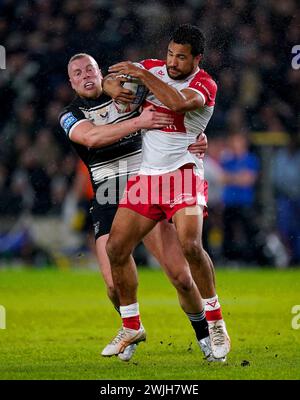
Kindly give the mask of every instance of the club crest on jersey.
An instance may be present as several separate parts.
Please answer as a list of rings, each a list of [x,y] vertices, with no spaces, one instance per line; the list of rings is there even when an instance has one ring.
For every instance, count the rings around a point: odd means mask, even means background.
[[[166,74],[161,70],[160,70],[156,73],[160,76],[164,76]]]
[[[95,123],[96,124],[100,121],[107,118],[108,114],[108,108],[109,107],[105,106],[98,109],[90,110],[81,109],[85,116],[88,120]]]
[[[101,108],[94,111],[97,116],[103,118],[103,119],[107,117],[108,115],[108,108],[107,106],[102,108]]]
[[[68,134],[70,128],[77,120],[77,118],[71,113],[73,112],[69,112],[62,116],[60,123],[65,132]]]

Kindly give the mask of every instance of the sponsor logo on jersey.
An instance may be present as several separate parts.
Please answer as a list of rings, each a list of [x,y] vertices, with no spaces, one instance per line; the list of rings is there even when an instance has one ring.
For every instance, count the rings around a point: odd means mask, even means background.
[[[206,86],[204,86],[201,82],[197,81],[198,82],[194,83],[194,86],[198,86],[204,90],[208,95],[210,94],[208,88],[207,90]]]
[[[60,122],[62,127],[68,135],[71,126],[77,121],[77,118],[71,113],[73,112],[66,113],[68,114],[63,115]]]

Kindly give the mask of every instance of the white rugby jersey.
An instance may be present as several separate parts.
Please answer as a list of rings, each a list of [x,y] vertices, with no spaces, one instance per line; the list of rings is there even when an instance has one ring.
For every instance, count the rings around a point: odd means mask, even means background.
[[[195,91],[203,97],[205,105],[199,109],[181,114],[173,112],[164,105],[151,93],[147,94],[146,105],[154,105],[157,111],[171,115],[174,119],[174,124],[160,130],[152,130],[142,131],[143,136],[142,147],[142,162],[139,174],[154,175],[170,172],[175,170],[185,164],[190,163],[196,164],[203,176],[203,161],[199,159],[188,151],[188,146],[194,142],[199,134],[204,131],[213,113],[217,88],[217,86],[211,76],[202,69],[198,68],[192,75],[183,80],[175,80],[169,77],[166,67],[166,62],[161,60],[149,59],[141,62],[144,68],[148,70],[157,77],[179,91],[186,89],[190,89]]]

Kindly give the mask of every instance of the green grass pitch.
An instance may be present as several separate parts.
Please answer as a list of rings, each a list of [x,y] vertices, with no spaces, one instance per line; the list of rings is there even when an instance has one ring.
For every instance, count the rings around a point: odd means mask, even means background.
[[[217,289],[232,342],[232,350],[225,365],[205,362],[195,340],[191,326],[178,304],[175,290],[159,270],[139,269],[139,300],[142,319],[148,335],[147,341],[139,345],[134,358],[128,363],[120,361],[117,357],[105,358],[99,356],[100,351],[115,334],[120,325],[120,320],[107,298],[102,280],[97,272],[87,271],[28,270],[18,271],[0,270],[0,304],[6,308],[6,329],[0,329],[0,379],[177,379],[203,380],[208,379],[300,379],[300,329],[292,329],[292,319],[297,318],[291,311],[293,306],[300,303],[300,270],[275,271],[271,270],[217,270]],[[242,366],[244,359],[251,364]]]

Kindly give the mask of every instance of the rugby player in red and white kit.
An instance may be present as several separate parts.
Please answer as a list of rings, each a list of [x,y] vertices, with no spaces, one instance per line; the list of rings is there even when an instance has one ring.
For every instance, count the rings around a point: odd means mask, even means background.
[[[92,201],[91,214],[95,229],[95,242],[98,261],[107,289],[107,294],[119,313],[119,300],[114,288],[109,261],[105,251],[106,242],[119,201],[119,196],[123,194],[122,181],[133,175],[138,171],[141,161],[141,137],[140,132],[133,132],[140,128],[161,128],[173,123],[173,117],[146,109],[139,118],[138,110],[129,111],[120,116],[112,100],[106,96],[103,90],[103,78],[97,62],[89,55],[85,53],[74,54],[68,64],[68,73],[71,85],[76,93],[76,97],[61,113],[59,119],[63,131],[76,151],[88,168],[93,186],[95,197]],[[204,313],[200,314],[201,298],[181,249],[176,233],[171,224],[164,221],[144,238],[144,243],[147,248],[157,259],[167,274],[177,291],[181,306],[191,322],[197,338],[198,343],[207,361],[225,361],[225,357],[217,360],[212,356],[208,331],[208,326]],[[116,98],[120,101],[133,101],[132,94],[128,94],[118,79],[112,84],[117,90]],[[190,146],[190,150],[196,154],[206,150],[206,139],[201,134],[196,143]],[[133,355],[137,345],[133,343],[117,355],[124,361],[129,361]],[[172,259],[161,250],[162,235],[172,253]],[[104,352],[103,356],[110,355]]]
[[[217,89],[217,85],[209,74],[198,67],[204,51],[204,37],[197,27],[189,25],[181,25],[174,33],[168,46],[167,61],[153,60],[144,60],[141,67],[129,62],[122,62],[110,67],[109,72],[124,74],[140,79],[151,92],[147,98],[148,104],[154,105],[157,110],[173,117],[174,123],[164,129],[151,130],[143,132],[142,151],[142,162],[138,176],[130,179],[114,220],[106,248],[110,260],[113,278],[120,302],[120,309],[123,322],[123,330],[107,347],[107,351],[116,355],[126,346],[144,336],[144,329],[140,322],[139,307],[137,300],[137,283],[136,268],[131,252],[147,233],[151,231],[158,221],[165,219],[173,221],[185,256],[189,263],[194,280],[202,296],[209,329],[212,351],[215,358],[225,357],[230,349],[230,342],[216,292],[213,264],[202,246],[202,228],[206,202],[203,161],[189,152],[188,147],[195,139],[199,133],[205,129],[213,113]],[[175,191],[176,181],[180,182],[181,192]],[[153,190],[159,194],[153,202]],[[174,182],[165,187],[163,182]],[[167,254],[169,249],[165,246],[164,250]],[[146,197],[141,198],[142,191]]]

